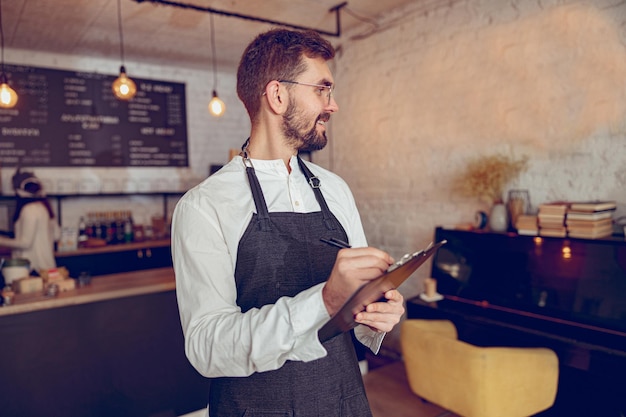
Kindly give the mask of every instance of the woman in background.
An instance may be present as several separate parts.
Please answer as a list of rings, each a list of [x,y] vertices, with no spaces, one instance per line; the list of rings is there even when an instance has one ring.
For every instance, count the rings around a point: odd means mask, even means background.
[[[16,211],[13,219],[14,223],[14,238],[0,236],[0,246],[12,248],[12,258],[24,258],[30,261],[31,270],[37,273],[41,270],[46,270],[57,267],[54,255],[54,242],[60,238],[60,227],[54,218],[54,214],[49,202],[46,198],[42,185],[38,178],[32,172],[22,172],[18,168],[12,179],[14,188],[17,198]]]

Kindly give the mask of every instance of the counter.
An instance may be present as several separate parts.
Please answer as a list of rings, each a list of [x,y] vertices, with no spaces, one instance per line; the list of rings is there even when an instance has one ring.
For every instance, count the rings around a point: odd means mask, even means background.
[[[172,267],[93,277],[91,285],[62,293],[51,299],[38,294],[18,296],[13,306],[0,307],[0,364],[2,385],[0,414],[13,417],[28,417],[36,415],[55,415],[67,417],[143,417],[183,415],[205,407],[210,381],[202,376],[189,364],[184,352],[184,338],[180,323]]]
[[[106,246],[80,248],[68,251],[56,251],[54,256],[58,259],[62,259],[68,257],[89,255],[107,253],[112,253],[130,250],[139,250],[148,247],[152,248],[165,247],[170,247],[170,239],[157,239],[155,240],[146,240],[139,242],[126,243],[105,245]]]
[[[174,290],[175,286],[174,273],[172,268],[161,268],[156,269],[130,272],[93,277],[90,285],[61,293],[54,297],[47,297],[41,293],[31,294],[16,294],[13,301],[12,305],[0,307],[0,317],[10,315],[30,312],[47,309],[57,308],[94,302],[153,293]]]

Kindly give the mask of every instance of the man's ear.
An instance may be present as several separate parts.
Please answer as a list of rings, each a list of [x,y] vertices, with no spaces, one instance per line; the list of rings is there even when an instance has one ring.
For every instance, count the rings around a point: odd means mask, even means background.
[[[286,90],[278,81],[275,80],[270,82],[266,85],[265,90],[263,95],[267,103],[274,113],[278,114],[283,114],[287,107],[287,103]]]

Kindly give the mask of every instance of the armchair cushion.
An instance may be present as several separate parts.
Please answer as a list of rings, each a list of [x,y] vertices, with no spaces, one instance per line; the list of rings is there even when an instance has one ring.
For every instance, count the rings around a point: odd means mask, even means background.
[[[456,328],[452,322],[444,320],[407,320],[402,324],[401,341],[403,355],[410,387],[414,393],[427,400],[465,417],[522,417],[535,414],[552,406],[556,396],[558,380],[558,358],[552,350],[544,348],[478,347],[458,340]]]

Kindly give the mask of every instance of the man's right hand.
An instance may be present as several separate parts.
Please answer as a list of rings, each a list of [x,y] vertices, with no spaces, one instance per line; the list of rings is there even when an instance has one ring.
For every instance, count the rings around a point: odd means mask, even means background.
[[[325,285],[322,292],[324,302],[330,316],[334,315],[351,295],[364,284],[382,275],[394,261],[392,257],[384,251],[370,247],[363,248],[354,248],[342,249],[338,252],[336,260],[330,276]]]

